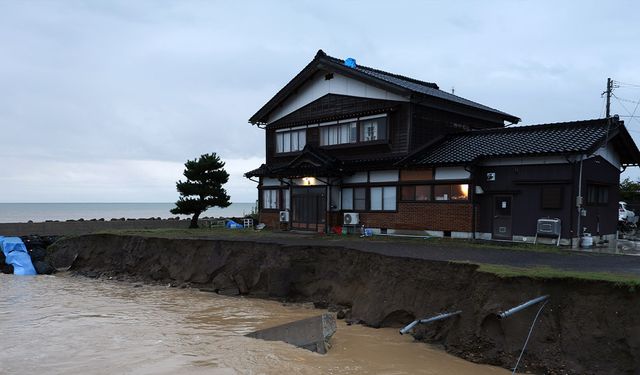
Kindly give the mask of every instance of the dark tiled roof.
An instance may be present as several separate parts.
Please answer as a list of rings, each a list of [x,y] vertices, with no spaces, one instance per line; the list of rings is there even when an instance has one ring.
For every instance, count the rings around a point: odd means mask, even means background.
[[[453,102],[495,113],[506,116],[513,117],[512,115],[481,104],[455,95],[444,91],[440,90],[437,84],[418,80],[411,78],[356,64],[355,70],[370,76],[409,90],[415,92]],[[332,60],[337,63],[343,65],[345,61],[340,59],[326,55],[327,58]]]
[[[267,164],[261,164],[261,166],[253,170],[249,171],[244,174],[244,177],[249,178],[256,177],[260,177],[267,176],[269,173],[269,168],[265,165]]]
[[[344,60],[329,56],[320,49],[314,59],[258,111],[249,119],[250,123],[257,124],[267,122],[268,114],[317,71],[322,64],[339,72],[354,72],[362,79],[376,82],[387,87],[392,90],[406,91],[455,103],[495,114],[507,121],[516,123],[521,120],[517,117],[481,104],[440,90],[437,84],[423,81],[408,77],[360,65],[350,68],[344,65]]]
[[[609,128],[606,119],[591,120],[526,126],[474,131],[450,135],[403,160],[400,164],[415,165],[467,164],[480,159],[496,157],[510,157],[561,154],[572,154],[592,151],[601,145],[608,133],[612,136],[621,124],[614,120]]]

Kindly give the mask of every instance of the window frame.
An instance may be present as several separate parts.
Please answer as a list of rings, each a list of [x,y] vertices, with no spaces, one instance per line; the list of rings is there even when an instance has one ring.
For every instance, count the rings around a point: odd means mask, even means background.
[[[367,188],[362,186],[348,186],[341,188],[341,210],[344,211],[360,212],[364,212],[368,210],[368,199]],[[344,193],[345,190],[351,190],[351,195],[350,208],[345,208]],[[364,207],[360,208],[356,208],[356,200]],[[356,198],[356,191],[360,192],[362,197]]]
[[[357,146],[362,145],[381,144],[388,143],[389,139],[389,118],[388,114],[383,114],[339,121],[332,123],[319,124],[319,145],[324,148]],[[368,140],[364,140],[363,131],[366,123],[373,123],[376,127],[376,139]],[[347,136],[347,140],[342,139],[343,135]],[[345,126],[347,130],[343,133]]]
[[[393,212],[397,211],[398,203],[398,185],[381,185],[379,186],[373,186],[369,187],[369,211],[376,212]],[[380,209],[373,209],[373,189],[380,189]],[[391,208],[386,207],[385,200],[390,199],[385,196],[391,191],[393,191],[393,207]]]
[[[304,128],[305,129],[300,129],[279,131],[275,132],[275,148],[276,154],[283,154],[298,153],[302,151],[306,145],[307,137],[306,130],[308,129]],[[295,150],[293,147],[294,143],[296,146]],[[287,144],[288,148],[284,146]]]
[[[274,211],[276,210],[280,210],[281,206],[280,188],[263,188],[261,194],[261,210],[270,210]],[[268,208],[265,205],[267,201],[272,202],[273,197],[275,200],[275,206],[270,204]],[[269,199],[267,200],[266,194],[270,195]]]
[[[610,193],[609,195],[610,186],[605,184],[592,183],[588,183],[586,187],[586,197],[585,201],[587,206],[606,206],[610,203],[609,201]],[[595,190],[596,197],[595,195],[595,202],[592,198],[592,194]],[[604,200],[602,195],[601,195],[604,191]]]
[[[414,184],[410,185],[401,185],[400,188],[401,192],[400,197],[400,202],[433,202],[433,184]],[[428,195],[428,199],[417,199],[417,191],[419,187],[422,188],[426,188]],[[408,189],[412,189],[412,199],[405,199],[404,192]]]

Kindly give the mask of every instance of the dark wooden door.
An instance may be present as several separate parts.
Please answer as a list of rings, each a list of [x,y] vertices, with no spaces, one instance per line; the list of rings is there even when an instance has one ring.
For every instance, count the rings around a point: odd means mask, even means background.
[[[295,229],[318,231],[324,230],[326,211],[326,187],[305,187],[303,188],[294,188],[292,192],[291,206],[292,212],[292,216],[291,227]]]
[[[512,240],[512,196],[503,195],[494,196],[493,202],[494,202],[493,230],[492,237],[495,239],[505,239]]]

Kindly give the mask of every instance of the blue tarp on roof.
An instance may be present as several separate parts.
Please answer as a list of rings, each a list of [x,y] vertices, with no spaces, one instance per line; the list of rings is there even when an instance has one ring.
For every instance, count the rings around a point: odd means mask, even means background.
[[[26,247],[22,240],[18,237],[4,237],[0,236],[0,246],[5,256],[5,263],[13,265],[15,275],[35,275],[37,274],[34,268],[30,257]]]

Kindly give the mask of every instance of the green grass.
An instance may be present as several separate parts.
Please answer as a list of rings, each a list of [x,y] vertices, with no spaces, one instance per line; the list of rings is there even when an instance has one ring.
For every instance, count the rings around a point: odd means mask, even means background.
[[[624,274],[618,274],[603,272],[570,271],[548,267],[534,267],[526,268],[489,264],[479,264],[478,271],[492,274],[502,278],[525,277],[537,279],[572,279],[610,282],[620,286],[628,287],[632,292],[640,287],[640,276]]]
[[[160,229],[127,229],[99,231],[95,233],[101,233],[169,238],[226,238],[235,239],[285,238],[295,236],[303,236],[317,240],[330,242],[339,241],[360,242],[364,241],[420,245],[438,247],[463,247],[480,250],[485,249],[513,250],[563,254],[569,253],[565,250],[554,246],[540,244],[516,243],[509,242],[499,243],[484,241],[476,241],[461,239],[430,237],[419,238],[413,237],[375,236],[363,238],[356,234],[345,235],[331,234],[301,234],[268,230],[257,231],[244,229],[229,229],[218,227],[217,228],[179,229],[164,228]]]

